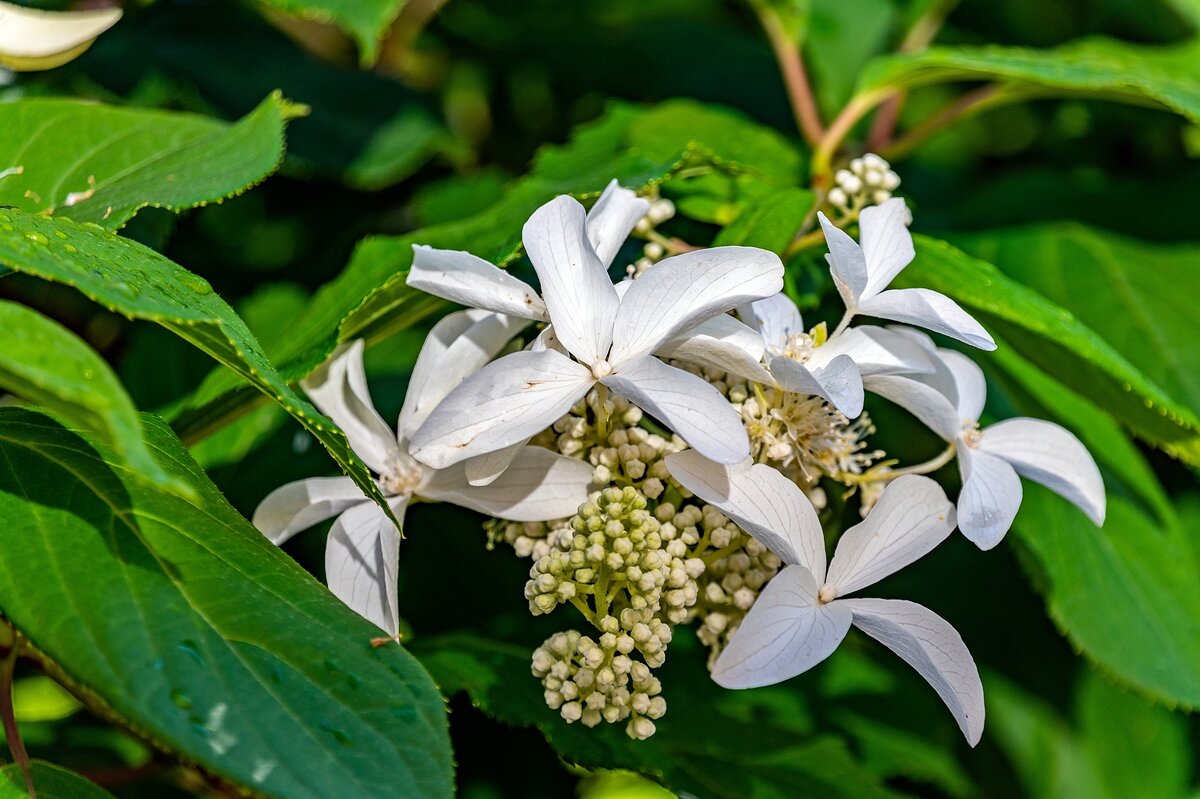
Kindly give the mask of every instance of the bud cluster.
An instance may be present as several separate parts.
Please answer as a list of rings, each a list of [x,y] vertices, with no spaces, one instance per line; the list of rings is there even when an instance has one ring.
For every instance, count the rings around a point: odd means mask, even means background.
[[[660,622],[656,630],[641,621],[644,615],[627,608],[620,617],[604,616],[598,625],[602,631],[598,641],[573,630],[556,633],[533,652],[531,672],[543,682],[545,702],[569,723],[580,721],[589,728],[602,722],[617,723],[627,720],[626,731],[631,738],[646,739],[655,732],[654,720],[662,717],[666,710],[666,701],[661,695],[661,683],[653,674],[649,665],[630,656],[653,640],[661,650],[670,639],[670,628]]]
[[[639,236],[650,239],[644,247],[642,257],[625,269],[630,278],[638,276],[666,256],[667,252],[662,238],[655,230],[656,226],[665,222],[674,217],[676,210],[671,200],[663,198],[656,198],[651,200],[648,212],[635,226],[634,233]]]
[[[755,539],[734,527],[738,534],[731,543],[734,553],[709,563],[701,581],[701,597],[692,614],[700,621],[697,632],[699,640],[710,648],[710,666],[723,650],[768,581],[774,577],[782,566],[782,561]]]
[[[859,158],[853,159],[846,169],[837,170],[834,177],[835,185],[827,194],[827,202],[847,217],[855,215],[865,207],[885,203],[900,184],[900,178],[890,167],[888,162],[874,153],[868,153]]]

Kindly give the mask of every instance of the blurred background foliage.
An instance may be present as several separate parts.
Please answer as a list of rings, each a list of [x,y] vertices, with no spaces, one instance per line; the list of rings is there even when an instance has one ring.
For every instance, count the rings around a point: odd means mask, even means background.
[[[1200,697],[1200,637],[1193,594],[1200,583],[1200,500],[1195,469],[1128,437],[1087,400],[1066,392],[1018,354],[987,359],[993,415],[1041,414],[1109,435],[1110,520],[1137,513],[1137,520],[1094,531],[1030,485],[1016,535],[985,557],[958,536],[880,589],[932,606],[960,630],[984,672],[989,719],[981,746],[968,750],[930,690],[900,662],[855,636],[827,663],[788,684],[744,693],[725,693],[708,682],[701,645],[681,633],[662,677],[671,709],[653,740],[632,743],[613,730],[569,728],[544,706],[527,666],[530,649],[564,624],[558,617],[530,619],[521,591],[527,567],[506,551],[487,551],[477,515],[423,504],[410,512],[401,566],[401,602],[414,651],[448,693],[459,793],[468,799],[562,797],[579,790],[593,799],[649,799],[669,795],[650,783],[595,767],[640,770],[694,796],[900,796],[1195,799],[1199,726],[1188,708]],[[121,231],[201,275],[240,313],[279,365],[295,355],[296,323],[315,292],[357,259],[386,274],[387,259],[359,243],[364,237],[487,223],[490,210],[512,203],[536,158],[534,195],[601,183],[608,160],[635,141],[647,177],[676,156],[678,143],[720,128],[733,109],[733,133],[716,136],[730,160],[760,165],[760,173],[663,184],[683,212],[664,231],[702,245],[751,206],[803,184],[805,160],[778,68],[751,5],[729,0],[306,2],[302,0],[156,0],[127,5],[125,18],[79,59],[59,69],[7,79],[0,100],[59,95],[239,120],[276,89],[311,112],[289,124],[283,168],[251,192],[180,215],[147,207]],[[1185,407],[1200,413],[1197,295],[1200,291],[1200,126],[1159,110],[1074,96],[1006,106],[956,122],[893,161],[920,231],[948,240],[1072,312]],[[16,686],[16,710],[31,754],[82,771],[119,797],[204,796],[219,789],[86,710],[48,679],[28,668]],[[1200,11],[1190,0],[964,0],[952,8],[937,42],[1049,47],[1097,35],[1157,46],[1194,38]],[[14,274],[0,283],[0,294],[39,308],[82,336],[113,365],[139,408],[174,415],[213,368],[207,356],[160,328],[104,311],[64,286]],[[299,425],[274,405],[259,407],[191,449],[233,505],[248,516],[265,493],[284,482],[332,470],[329,459]],[[896,46],[927,1],[811,0],[804,53],[826,119],[849,99],[864,63]],[[1077,539],[1099,536],[1117,568],[1140,572],[1162,595],[1113,595],[1111,610],[1072,583]],[[414,312],[414,323],[367,351],[373,393],[384,416],[395,415],[428,317]],[[879,430],[872,443],[915,462],[939,449],[882,402],[869,406]],[[816,322],[831,289],[817,247],[789,260],[789,289]],[[944,84],[914,92],[902,109],[901,128],[919,124],[955,94]],[[490,258],[515,241],[522,215],[512,211],[493,233],[460,244]],[[294,538],[286,550],[320,577],[325,529]],[[1111,641],[1104,617],[1123,614],[1148,633]],[[1195,658],[1179,673],[1153,674],[1156,659]],[[322,7],[342,9],[339,26],[305,19]],[[572,171],[585,164],[598,170],[592,181]]]

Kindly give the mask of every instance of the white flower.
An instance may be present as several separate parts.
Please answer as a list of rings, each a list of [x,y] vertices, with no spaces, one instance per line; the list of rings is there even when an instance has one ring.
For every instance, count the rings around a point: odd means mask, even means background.
[[[798,308],[784,293],[739,308],[739,315],[759,331],[761,338],[760,348],[769,373],[764,379],[739,371],[739,376],[771,384],[790,392],[820,396],[848,417],[857,417],[863,409],[863,377],[881,374],[925,373],[933,370],[924,351],[906,338],[884,328],[869,326],[841,329],[823,342],[806,332]]]
[[[1018,474],[1046,486],[1078,506],[1096,525],[1103,525],[1106,507],[1105,490],[1098,468],[1085,446],[1071,433],[1055,423],[1029,418],[1012,418],[980,430],[978,419],[986,400],[986,380],[976,363],[956,351],[935,348],[930,338],[910,330],[906,334],[927,348],[937,370],[929,375],[875,377],[870,380],[870,389],[908,410],[956,449],[963,486],[958,501],[959,526],[965,535],[982,549],[991,549],[1004,537],[1017,513],[1023,494]]]
[[[417,359],[395,433],[377,413],[369,395],[362,360],[363,344],[360,340],[344,348],[302,383],[314,403],[343,429],[353,450],[378,476],[379,485],[397,519],[402,520],[408,504],[416,498],[449,502],[513,521],[539,521],[572,515],[586,499],[593,469],[589,465],[539,447],[523,448],[503,476],[485,487],[469,486],[462,466],[438,470],[419,463],[409,453],[411,434],[447,393],[489,359],[510,340],[523,323],[498,314],[464,310],[444,317],[430,332]],[[400,533],[386,514],[347,477],[310,478],[285,485],[268,495],[255,511],[253,523],[276,544],[325,519],[338,515],[327,540],[326,569],[329,588],[347,605],[394,637],[398,631],[397,584],[396,579]]]
[[[549,426],[599,383],[648,412],[701,451],[722,462],[739,462],[748,456],[749,444],[738,415],[725,398],[705,380],[666,364],[652,354],[669,341],[740,304],[775,294],[782,288],[783,265],[774,253],[747,247],[724,247],[695,251],[665,259],[618,294],[605,268],[631,225],[632,211],[613,222],[603,213],[599,225],[590,224],[581,204],[563,195],[538,208],[523,228],[523,243],[543,286],[541,298],[527,285],[470,254],[417,249],[418,256],[438,258],[439,276],[421,266],[417,285],[466,304],[506,312],[519,308],[527,318],[548,318],[554,336],[543,336],[533,350],[511,354],[491,363],[450,393],[412,438],[413,456],[438,469],[475,456],[506,450]]]
[[[698,497],[721,510],[783,560],[786,567],[769,582],[714,665],[713,680],[728,688],[749,688],[777,683],[795,676],[823,661],[837,648],[852,624],[899,655],[928,681],[952,713],[972,747],[982,736],[984,712],[982,685],[973,660],[958,633],[946,621],[921,605],[899,600],[841,598],[878,581],[922,557],[944,540],[954,529],[954,509],[939,486],[927,477],[901,476],[888,489],[865,520],[842,534],[827,571],[823,532],[813,508],[796,484],[763,464],[727,466],[712,463],[691,450],[668,456],[667,463],[672,476]]]
[[[864,209],[859,217],[861,246],[835,226],[822,213],[818,214],[830,251],[827,257],[835,284],[848,309],[842,327],[855,315],[866,315],[903,322],[938,332],[985,350],[995,350],[995,343],[979,323],[948,297],[928,289],[902,289],[884,290],[915,256],[912,238],[907,228],[908,210],[902,198],[892,198],[879,205]]]

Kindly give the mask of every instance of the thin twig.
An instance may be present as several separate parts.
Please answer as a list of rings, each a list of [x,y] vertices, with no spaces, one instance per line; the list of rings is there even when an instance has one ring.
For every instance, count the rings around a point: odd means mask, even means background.
[[[799,47],[788,33],[778,15],[764,4],[754,3],[759,19],[777,60],[797,125],[805,140],[811,145],[815,145],[823,136],[825,131],[807,74]]]
[[[949,103],[940,110],[912,129],[889,146],[882,149],[881,155],[889,160],[901,157],[949,124],[962,118],[996,104],[1011,101],[1012,97],[1007,93],[1001,93],[1002,87],[998,84],[988,84],[964,94]]]
[[[0,673],[0,715],[3,719],[3,725],[9,748],[15,762],[20,766],[30,799],[37,798],[30,767],[30,759],[26,750],[16,721],[13,700],[13,681],[16,663],[20,655],[23,640],[19,632],[16,632],[9,652],[3,662]]]

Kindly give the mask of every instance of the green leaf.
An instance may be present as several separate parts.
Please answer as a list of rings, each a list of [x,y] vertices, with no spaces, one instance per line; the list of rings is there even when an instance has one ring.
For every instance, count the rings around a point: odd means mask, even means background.
[[[305,113],[304,107],[288,103],[276,92],[240,121],[232,124],[193,114],[113,107],[67,99],[30,99],[0,104],[0,129],[6,132],[0,143],[0,168],[23,170],[0,181],[0,205],[10,205],[23,211],[66,216],[81,222],[94,222],[112,230],[119,229],[143,207],[152,206],[180,210],[231,197],[263,180],[277,168],[283,158],[285,121]]]
[[[1031,289],[1012,280],[990,264],[974,258],[944,242],[919,235],[915,237],[918,258],[896,278],[896,287],[926,287],[943,293],[958,301],[1028,360],[1070,386],[1129,426],[1137,435],[1190,463],[1200,463],[1200,421],[1190,409],[1180,405],[1090,328],[1068,312]]]
[[[545,705],[540,682],[529,674],[530,651],[518,647],[462,634],[419,643],[418,655],[447,696],[465,691],[479,709],[506,724],[537,727],[563,760],[589,768],[622,768],[651,776],[673,790],[713,799],[778,799],[809,795],[862,799],[898,797],[855,761],[842,741],[830,735],[803,735],[803,714],[792,707],[798,698],[781,686],[749,692],[728,692],[712,683],[701,659],[676,656],[661,671],[669,711],[657,723],[657,732],[644,742],[627,738],[621,725],[602,724],[590,729],[578,724],[569,725]]]
[[[786,188],[767,195],[755,206],[745,211],[717,234],[712,246],[737,245],[759,247],[782,255],[792,241],[802,222],[812,208],[814,196],[811,191],[797,188]]]
[[[337,25],[352,37],[359,47],[361,66],[366,67],[374,64],[378,57],[381,43],[390,27],[406,4],[408,0],[260,0],[264,5],[292,16],[307,20]]]
[[[105,361],[81,339],[57,323],[28,308],[12,302],[0,301],[0,330],[5,331],[5,346],[0,349],[0,387],[26,400],[49,408],[78,423],[99,436],[120,455],[133,470],[147,479],[174,490],[187,490],[185,485],[168,475],[156,461],[144,442],[136,408],[117,377]]]
[[[42,415],[15,408],[0,408],[0,550],[0,610],[25,635],[53,672],[69,680],[88,701],[124,721],[159,746],[179,753],[214,773],[271,797],[449,797],[452,793],[452,767],[444,706],[432,681],[400,645],[371,646],[378,630],[348,609],[234,511],[162,422],[144,416],[150,441],[173,472],[193,485],[201,499],[195,504],[144,485],[111,453]]]
[[[241,318],[214,292],[208,282],[150,249],[92,225],[10,210],[0,211],[0,263],[20,272],[72,286],[99,304],[128,317],[156,322],[211,355],[252,387],[278,403],[320,441],[347,474],[390,515],[390,510],[365,465],[351,450],[343,433],[306,401],[300,398],[277,372]]]
[[[1194,121],[1200,121],[1200,74],[1195,67],[1200,57],[1200,39],[1176,45],[1147,46],[1100,38],[1092,38],[1045,50],[990,45],[975,47],[934,47],[920,53],[887,55],[870,62],[859,77],[859,94],[889,89],[908,90],[931,84],[959,81],[994,80],[1032,94],[1096,96],[1111,100],[1165,107]]]
[[[936,786],[948,796],[965,797],[973,794],[973,786],[951,752],[908,731],[855,714],[842,714],[837,717],[837,724],[851,735],[866,767],[884,779],[899,777]]]
[[[1121,496],[1109,495],[1106,524],[1099,531],[1074,506],[1040,487],[1025,481],[1023,503],[1014,525],[1022,544],[1035,557],[1040,585],[1046,596],[1050,615],[1075,646],[1116,676],[1158,700],[1193,707],[1200,705],[1200,582],[1195,578],[1200,569],[1194,530],[1187,530],[1174,519],[1166,524],[1149,519]]]
[[[47,762],[35,760],[31,764],[31,776],[39,799],[113,799],[112,795],[80,775],[59,766]],[[13,763],[0,767],[0,799],[28,799],[24,778],[19,765]]]
[[[1074,223],[1056,223],[951,237],[952,242],[966,251],[993,264],[1011,278],[1026,285],[1077,316],[1174,399],[1200,414],[1200,347],[1200,315],[1196,314],[1193,299],[1200,291],[1200,245],[1186,244],[1163,245],[1141,242]]]

